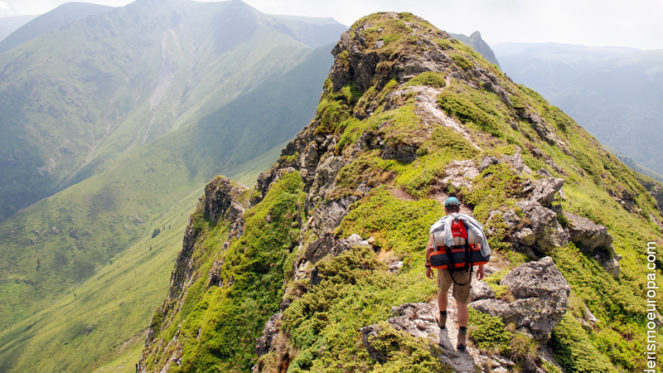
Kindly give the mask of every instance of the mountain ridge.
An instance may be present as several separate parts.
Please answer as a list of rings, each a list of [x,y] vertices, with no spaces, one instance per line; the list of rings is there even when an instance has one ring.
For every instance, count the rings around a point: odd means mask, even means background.
[[[61,5],[54,9],[44,14],[35,17],[20,27],[4,38],[0,38],[0,53],[5,52],[48,32],[54,31],[73,22],[83,19],[88,16],[99,14],[112,9],[112,7],[90,3],[76,2],[70,2]]]
[[[647,259],[632,248],[650,239],[660,243],[662,213],[631,171],[571,119],[532,90],[515,83],[478,54],[425,21],[408,13],[376,13],[358,20],[342,37],[333,50],[334,64],[325,85],[315,118],[283,149],[277,164],[260,176],[253,190],[241,188],[224,176],[211,180],[186,228],[183,245],[171,276],[170,292],[155,312],[139,364],[140,371],[175,371],[226,370],[275,372],[319,370],[378,371],[428,370],[439,371],[575,371],[613,371],[641,369],[645,363],[639,353],[646,334],[646,312],[637,299],[645,281],[641,274]],[[458,195],[468,210],[486,227],[494,251],[482,295],[472,295],[470,354],[458,354],[439,331],[430,313],[435,304],[436,285],[424,278],[423,253],[428,227],[443,213],[440,204],[448,195]],[[517,271],[555,274],[541,289],[518,281]],[[626,322],[633,338],[625,341],[619,331]],[[596,246],[585,238],[594,233],[602,240]],[[533,315],[534,308],[546,316]]]

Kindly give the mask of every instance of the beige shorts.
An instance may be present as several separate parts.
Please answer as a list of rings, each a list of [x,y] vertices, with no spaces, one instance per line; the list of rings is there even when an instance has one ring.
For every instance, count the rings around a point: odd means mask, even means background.
[[[438,269],[437,277],[438,287],[443,294],[447,294],[450,287],[453,286],[452,294],[455,299],[463,303],[468,303],[470,295],[471,281],[471,271],[468,269],[467,271],[459,270],[454,271],[453,278],[456,282],[466,284],[461,286],[453,282],[450,272],[446,269]]]

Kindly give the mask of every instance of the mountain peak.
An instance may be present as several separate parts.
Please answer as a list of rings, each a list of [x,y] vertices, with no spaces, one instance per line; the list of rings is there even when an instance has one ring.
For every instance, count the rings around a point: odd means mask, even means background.
[[[461,43],[446,32],[438,29],[428,22],[421,18],[409,13],[382,12],[372,14],[357,21],[345,32],[332,52],[335,57],[335,63],[330,76],[334,92],[349,84],[363,92],[377,82],[377,88],[381,88],[394,77],[399,84],[419,74],[428,71],[440,73],[446,71],[454,77],[470,80],[470,76],[489,75],[490,63],[486,61],[469,47]]]

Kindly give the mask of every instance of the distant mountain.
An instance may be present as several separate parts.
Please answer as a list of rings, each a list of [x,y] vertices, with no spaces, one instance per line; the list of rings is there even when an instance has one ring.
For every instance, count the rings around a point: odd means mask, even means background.
[[[6,176],[0,182],[0,220],[40,199],[103,170],[118,154],[151,141],[174,129],[194,122],[256,86],[258,81],[292,65],[309,48],[320,46],[326,36],[330,42],[343,30],[343,25],[324,23],[318,33],[301,31],[307,28],[305,19],[291,20],[265,16],[240,2],[200,3],[177,0],[154,3],[148,0],[140,0],[128,6],[86,17],[0,55],[0,129],[4,132],[0,144],[0,173]]]
[[[663,152],[661,148],[663,141],[663,50],[641,50],[622,48],[592,47],[558,44],[498,44],[493,47],[505,72],[517,82],[525,84],[539,91],[553,103],[569,114],[608,147],[630,158],[637,163],[660,174],[663,174]]]
[[[29,21],[6,37],[0,41],[0,53],[4,52],[44,34],[58,29],[71,23],[82,19],[88,16],[98,14],[112,9],[112,7],[94,4],[73,2],[61,5],[53,10],[37,17]]]
[[[37,16],[31,15],[24,15],[22,16],[16,16],[6,17],[0,18],[0,42],[13,32]]]
[[[493,51],[487,43],[483,40],[479,31],[475,31],[469,36],[458,34],[450,33],[451,36],[473,48],[477,52],[482,55],[485,59],[499,67],[499,63]]]
[[[93,367],[141,331],[158,299],[149,294],[166,290],[167,279],[151,279],[162,267],[145,267],[145,261],[134,262],[136,255],[151,263],[172,263],[175,247],[181,243],[181,236],[168,231],[169,225],[181,232],[187,210],[171,206],[190,206],[208,178],[222,172],[250,185],[260,171],[277,158],[280,147],[314,115],[318,94],[331,64],[330,45],[346,27],[328,20],[266,16],[240,1],[205,3],[181,0],[141,0],[129,5],[91,16],[42,35],[0,55],[0,129],[4,135],[0,139],[0,206],[8,217],[0,226],[0,371],[78,371]],[[133,303],[131,316],[111,312],[103,316],[109,323],[99,325],[100,310],[106,300],[96,296],[103,293],[122,304]],[[129,274],[137,269],[148,284],[136,290]],[[61,299],[77,305],[75,314],[63,316]],[[100,337],[93,343],[77,339],[80,335]],[[156,242],[153,254],[144,254]],[[97,332],[85,331],[88,325]]]

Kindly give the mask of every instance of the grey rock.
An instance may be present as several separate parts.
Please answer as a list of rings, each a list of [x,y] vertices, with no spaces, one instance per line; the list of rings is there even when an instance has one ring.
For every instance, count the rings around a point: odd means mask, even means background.
[[[545,257],[537,261],[526,263],[512,270],[502,279],[501,284],[507,286],[516,300],[509,303],[502,300],[492,299],[485,299],[470,303],[473,308],[500,317],[507,323],[513,322],[518,329],[529,334],[538,341],[543,342],[547,341],[553,328],[558,324],[567,308],[567,301],[570,290],[569,285],[550,257]]]
[[[278,312],[270,317],[264,328],[261,336],[257,338],[256,345],[256,352],[258,356],[264,355],[270,351],[274,338],[278,333],[280,329],[282,317],[282,313]]]
[[[445,170],[445,176],[442,180],[442,185],[450,185],[458,190],[464,187],[472,191],[472,180],[480,174],[478,169],[474,165],[473,160],[455,160],[448,164]]]
[[[388,271],[391,273],[398,273],[401,269],[403,265],[403,261],[399,260],[395,261],[393,261],[388,264]]]
[[[540,252],[547,253],[554,248],[563,246],[567,244],[569,239],[568,232],[562,228],[557,219],[557,214],[553,211],[542,206],[537,201],[521,201],[515,205],[521,208],[525,218],[529,223],[529,225],[536,237],[535,245]]]
[[[551,177],[553,176],[548,170],[544,168],[539,168],[541,169],[537,170],[536,174],[540,176],[547,177]]]
[[[353,233],[345,239],[345,242],[349,245],[358,245],[363,241],[364,241],[362,237],[357,234],[355,234]]]
[[[244,191],[243,189],[233,186],[229,178],[218,176],[205,186],[204,207],[203,213],[205,217],[207,217],[212,224],[216,224],[223,215],[228,211],[232,204],[232,201],[237,199]]]
[[[549,207],[553,200],[555,195],[562,187],[564,183],[564,179],[558,178],[547,178],[537,181],[531,188],[531,194],[530,199],[539,203],[545,207]]]
[[[335,246],[336,242],[335,236],[331,233],[328,232],[323,234],[322,236],[310,244],[306,249],[304,255],[306,259],[312,263],[316,263],[331,252],[332,248]]]
[[[569,226],[570,240],[576,244],[583,252],[594,257],[613,277],[618,278],[620,274],[620,268],[619,259],[621,259],[615,252],[612,243],[613,239],[605,226],[597,224],[587,218],[570,213],[564,212],[566,218]]]
[[[514,228],[520,223],[520,219],[517,215],[513,210],[506,210],[502,215],[502,219],[505,224],[510,228]]]
[[[320,235],[324,233],[333,231],[337,227],[348,212],[350,205],[358,198],[354,196],[349,196],[344,198],[324,203],[319,203],[317,207],[314,211],[310,226],[313,233]],[[313,200],[307,203],[313,204]]]
[[[479,167],[479,171],[483,172],[484,170],[490,166],[498,163],[498,159],[496,157],[490,156],[483,156]]]
[[[315,195],[316,194],[320,195],[334,185],[335,178],[338,172],[345,164],[342,157],[336,156],[329,156],[320,162],[315,171],[313,183],[310,189],[310,193]]]
[[[521,151],[520,147],[516,146],[516,151],[511,155],[505,155],[501,157],[500,161],[510,163],[517,172],[531,174],[532,172],[530,168],[525,164],[522,158]]]
[[[613,238],[608,232],[606,227],[595,223],[588,218],[579,216],[571,213],[565,212],[564,214],[569,224],[570,239],[586,253],[593,253],[595,249],[601,247],[606,248],[610,248],[612,244]]]
[[[613,257],[609,258],[600,260],[601,265],[603,266],[606,271],[612,275],[615,279],[619,278],[620,274],[620,266],[619,262],[616,257]]]
[[[470,297],[471,301],[477,301],[477,300],[493,298],[495,297],[495,293],[485,282],[481,281],[474,281],[471,286],[470,293]]]
[[[533,231],[529,228],[525,227],[516,233],[516,238],[519,243],[526,246],[533,246],[536,241],[536,236]]]

